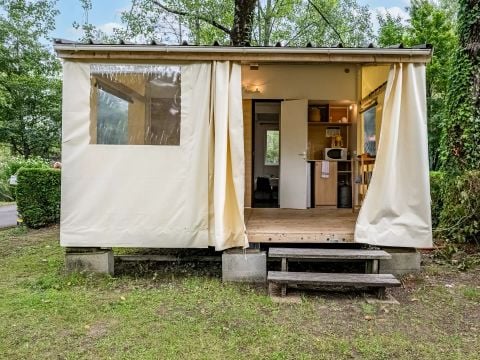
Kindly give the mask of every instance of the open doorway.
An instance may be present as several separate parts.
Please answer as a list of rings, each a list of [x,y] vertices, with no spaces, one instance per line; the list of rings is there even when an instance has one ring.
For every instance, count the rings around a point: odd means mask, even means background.
[[[279,207],[279,187],[280,165],[280,117],[281,107],[279,101],[258,100],[253,102],[253,117],[254,121],[253,132],[253,196],[252,207],[271,208],[275,208]]]

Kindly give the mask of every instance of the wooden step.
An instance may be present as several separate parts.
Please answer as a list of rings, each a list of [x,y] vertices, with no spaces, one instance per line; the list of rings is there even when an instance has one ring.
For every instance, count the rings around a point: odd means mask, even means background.
[[[317,273],[301,272],[269,271],[267,278],[269,284],[276,283],[282,285],[282,296],[286,296],[286,290],[288,285],[328,286],[337,286],[359,288],[377,288],[377,295],[380,299],[385,297],[385,287],[397,287],[401,285],[400,281],[391,274],[363,274],[341,273]]]
[[[361,287],[396,287],[401,285],[400,281],[391,274],[370,274],[336,273],[321,273],[299,272],[268,271],[268,281],[283,284],[298,284],[322,286],[338,286]]]
[[[303,259],[334,260],[376,260],[391,259],[391,255],[383,250],[344,249],[328,249],[306,248],[286,248],[270,248],[268,254],[269,257],[274,258]]]

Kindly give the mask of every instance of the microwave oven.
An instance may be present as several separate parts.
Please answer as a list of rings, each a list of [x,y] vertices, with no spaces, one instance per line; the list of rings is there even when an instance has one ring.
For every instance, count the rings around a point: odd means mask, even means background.
[[[324,153],[324,160],[336,161],[343,160],[347,160],[348,153],[348,149],[346,148],[325,148]]]

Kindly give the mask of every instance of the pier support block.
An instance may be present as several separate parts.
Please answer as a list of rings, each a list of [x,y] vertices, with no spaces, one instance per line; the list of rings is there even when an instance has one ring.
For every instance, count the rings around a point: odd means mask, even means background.
[[[392,259],[386,260],[380,260],[380,273],[387,273],[395,275],[401,275],[409,273],[415,273],[420,271],[421,259],[421,254],[416,249],[412,248],[384,248],[384,250],[389,253],[392,257]]]
[[[265,251],[253,250],[241,250],[231,250],[225,251],[222,255],[222,278],[224,282],[240,282],[265,283],[267,276],[267,255]]]
[[[67,248],[65,256],[65,264],[67,272],[78,272],[83,271],[113,275],[114,273],[114,257],[112,249],[88,248]]]

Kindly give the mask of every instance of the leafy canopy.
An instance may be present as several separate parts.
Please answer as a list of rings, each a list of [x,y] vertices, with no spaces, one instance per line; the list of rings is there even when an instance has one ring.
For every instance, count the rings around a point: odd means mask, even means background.
[[[59,13],[55,8],[56,0],[48,0],[31,1],[23,0],[0,0],[0,77],[2,81],[0,87],[0,143],[5,143],[9,145],[14,153],[22,155],[27,158],[34,155],[46,157],[58,150],[60,137],[60,95],[61,83],[59,79],[60,65],[52,53],[42,44],[54,28],[55,16]]]
[[[360,6],[356,0],[256,0],[253,11],[251,32],[249,40],[252,45],[273,45],[278,42],[288,45],[299,45],[304,46],[309,42],[323,46],[336,45],[341,42],[346,46],[366,45],[373,40],[373,32],[371,18],[368,6]],[[227,30],[235,28],[237,8],[242,1],[226,0],[165,0],[161,1],[145,0],[132,1],[131,7],[121,13],[121,26],[115,29],[112,37],[107,35],[88,22],[88,15],[84,15],[84,23],[74,25],[83,30],[82,40],[97,39],[114,42],[120,39],[145,42],[153,39],[160,42],[171,43],[180,43],[184,41],[194,44],[211,44],[215,41],[226,45],[231,42],[231,34]],[[87,14],[91,9],[91,0],[79,0]]]
[[[377,39],[380,46],[387,46],[402,43],[406,46],[411,46],[428,43],[433,45],[434,49],[432,60],[426,66],[427,88],[427,108],[428,120],[430,165],[432,169],[438,169],[440,165],[440,131],[443,114],[444,100],[446,95],[448,80],[451,70],[450,66],[457,40],[455,29],[454,7],[444,2],[434,2],[426,0],[413,0],[408,10],[410,18],[406,21],[389,13],[378,17],[380,27]]]

